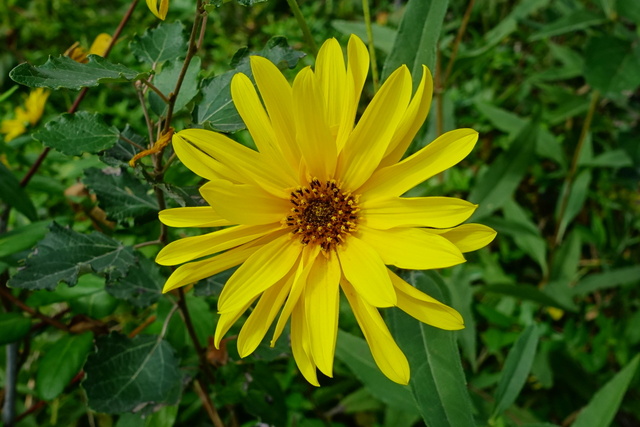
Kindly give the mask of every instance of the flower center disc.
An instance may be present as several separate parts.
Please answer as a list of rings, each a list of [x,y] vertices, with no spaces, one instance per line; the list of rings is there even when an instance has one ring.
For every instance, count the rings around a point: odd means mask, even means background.
[[[300,236],[302,244],[319,244],[323,251],[331,250],[342,243],[346,236],[357,230],[358,213],[359,209],[357,205],[359,196],[340,189],[335,180],[331,180],[323,183],[314,178],[308,187],[299,187],[291,192],[291,201],[293,205],[290,215],[282,222],[292,228],[292,234]]]

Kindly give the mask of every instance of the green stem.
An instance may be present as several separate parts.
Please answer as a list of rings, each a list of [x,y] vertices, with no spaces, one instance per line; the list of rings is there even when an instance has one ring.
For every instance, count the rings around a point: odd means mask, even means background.
[[[314,57],[317,56],[318,48],[311,34],[310,30],[302,13],[298,5],[297,0],[286,0],[293,13],[303,33],[304,39],[311,49]]]
[[[373,36],[370,11],[369,4],[369,0],[362,0],[362,4],[364,15],[365,22],[368,41],[368,45],[370,56],[372,75],[373,82],[374,92],[377,92],[379,85],[379,77],[376,57]]]

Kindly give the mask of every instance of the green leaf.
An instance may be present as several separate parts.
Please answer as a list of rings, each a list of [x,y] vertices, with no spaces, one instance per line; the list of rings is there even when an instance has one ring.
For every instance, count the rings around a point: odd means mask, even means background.
[[[0,335],[0,345],[3,345],[18,341],[30,332],[31,320],[18,313],[8,313],[0,313],[0,329],[2,332]]]
[[[568,307],[547,294],[530,285],[508,285],[506,284],[502,285],[501,284],[488,286],[483,288],[483,292],[488,293],[493,293],[510,296],[523,300],[535,302],[543,306],[549,306],[574,311],[574,307]]]
[[[34,221],[37,217],[36,209],[31,200],[14,175],[1,161],[0,164],[0,182],[3,182],[0,186],[0,199],[26,216],[29,220]]]
[[[619,286],[628,285],[640,282],[640,266],[631,266],[615,269],[601,273],[591,274],[580,280],[577,285],[573,288],[573,294],[577,296],[583,296],[598,290],[608,289]]]
[[[90,332],[79,335],[66,335],[56,341],[52,347],[48,348],[39,362],[36,380],[36,391],[40,397],[45,400],[52,400],[62,393],[64,389],[74,377],[81,369],[92,347],[93,341],[93,334]]]
[[[119,82],[126,82],[149,77],[149,73],[139,73],[120,64],[114,64],[97,55],[88,55],[88,63],[79,63],[66,56],[60,56],[56,58],[50,57],[43,66],[33,66],[27,63],[20,64],[11,71],[9,75],[15,82],[31,87],[44,87],[56,90],[61,88],[76,89],[97,86],[102,83]]]
[[[634,91],[640,84],[640,46],[630,40],[625,40],[612,36],[603,36],[593,37],[588,41],[585,51],[585,64],[584,73],[587,83],[605,94],[615,94],[625,91]]]
[[[55,289],[58,283],[64,280],[70,287],[77,283],[78,276],[86,273],[93,272],[110,275],[114,277],[125,274],[127,270],[136,260],[131,249],[124,246],[119,242],[101,233],[96,232],[86,235],[78,233],[68,228],[64,228],[54,222],[50,227],[50,231],[38,245],[32,255],[26,260],[26,266],[10,279],[9,286],[28,289]]]
[[[125,300],[138,307],[146,307],[158,301],[166,278],[162,276],[158,267],[152,260],[139,256],[139,262],[130,268],[126,276],[113,281],[108,281],[106,287],[106,291],[116,298]]]
[[[181,22],[177,21],[173,23],[161,23],[156,28],[146,30],[142,36],[134,35],[129,45],[132,52],[140,61],[146,62],[152,65],[160,64],[165,61],[183,57],[187,49],[187,41],[184,32],[184,26]]]
[[[546,25],[538,31],[529,37],[529,41],[533,41],[562,34],[583,30],[592,26],[601,24],[607,20],[600,14],[595,13],[588,10],[578,10],[555,21]]]
[[[200,58],[196,56],[191,61],[188,67],[174,106],[174,112],[177,112],[184,108],[198,93],[198,76],[201,66],[201,62]],[[168,98],[170,93],[175,90],[176,82],[181,72],[183,65],[183,60],[178,59],[167,63],[159,73],[154,77],[153,84],[157,88]],[[155,92],[149,91],[149,102],[152,110],[159,116],[166,114],[168,108],[166,103]]]
[[[593,396],[588,404],[579,414],[576,420],[570,427],[597,427],[610,425],[614,418],[630,383],[634,376],[640,361],[640,355],[637,355],[634,359],[599,390]]]
[[[506,219],[515,223],[522,227],[526,228],[528,232],[522,233],[514,233],[512,236],[516,245],[526,253],[539,264],[545,276],[548,270],[547,257],[547,244],[536,225],[529,218],[525,210],[512,199],[503,206],[503,212]]]
[[[135,413],[129,413],[123,414],[118,417],[118,421],[115,427],[174,427],[176,424],[176,420],[178,412],[178,406],[166,406],[150,415],[147,415]]]
[[[129,168],[129,161],[138,153],[138,149],[133,145],[126,141],[129,140],[143,147],[147,145],[147,140],[143,137],[139,135],[127,124],[125,128],[121,133],[122,138],[118,138],[114,146],[104,151],[100,156],[101,161],[108,165],[113,166],[124,166]]]
[[[617,9],[620,17],[628,19],[637,24],[640,25],[640,3],[635,0],[618,0],[616,4]]]
[[[118,129],[105,123],[102,117],[98,112],[93,114],[82,111],[74,114],[65,113],[46,123],[45,128],[34,134],[33,137],[41,142],[45,145],[53,148],[69,156],[77,156],[86,152],[91,153],[96,153],[111,147],[118,141],[119,135]]]
[[[503,153],[490,165],[488,170],[482,175],[471,191],[469,200],[480,205],[472,217],[474,221],[488,215],[500,208],[509,201],[525,174],[527,169],[531,162],[538,130],[538,124],[531,123],[522,129],[507,151]]]
[[[30,248],[34,246],[37,242],[43,238],[51,221],[40,221],[19,227],[0,235],[0,258],[17,253]]]
[[[384,26],[372,23],[371,27],[372,29],[374,44],[375,47],[388,55],[392,52],[393,46],[395,42],[397,31],[394,29]],[[367,40],[367,32],[365,22],[355,22],[336,19],[331,21],[331,25],[338,31],[348,36],[353,33],[363,40]]]
[[[158,336],[139,335],[133,339],[115,333],[98,338],[96,343],[97,351],[89,356],[84,368],[86,377],[82,384],[87,394],[89,406],[95,411],[114,414],[135,411],[144,411],[149,412],[158,406],[173,405],[177,404],[180,398],[182,386],[182,375],[179,369],[178,362],[170,345]]]
[[[394,70],[404,64],[408,66],[413,77],[414,88],[418,86],[422,73],[422,65],[426,65],[434,74],[436,61],[436,50],[449,0],[411,0],[407,5],[391,53],[386,59],[382,72],[382,80],[386,79]]]
[[[455,333],[438,329],[422,323],[399,310],[390,310],[387,318],[391,330],[399,345],[405,353],[411,366],[411,379],[409,384],[418,408],[426,424],[431,427],[441,427],[474,426],[473,409],[467,390],[465,378],[456,341]],[[442,290],[447,288],[440,277],[434,272],[410,272],[409,282],[422,291],[443,302]]]
[[[371,395],[390,406],[411,413],[416,413],[416,410],[411,393],[408,386],[404,386],[393,382],[383,375],[375,363],[365,340],[340,330],[338,336],[336,348],[336,357],[348,366],[348,367],[369,392]]]
[[[156,213],[159,209],[156,197],[150,193],[151,189],[147,184],[143,183],[131,175],[123,166],[119,168],[107,168],[102,170],[95,168],[88,169],[85,173],[84,183],[96,194],[100,206],[106,210],[108,217],[118,221],[122,221],[128,218],[142,219],[146,216]]]
[[[281,70],[294,68],[298,63],[301,58],[306,54],[290,47],[285,37],[280,36],[276,36],[268,40],[263,49],[255,52],[250,52],[248,48],[244,48],[237,51],[234,55],[229,66],[252,77],[250,65],[250,57],[255,55],[264,57],[268,59],[272,62]]]
[[[531,369],[534,360],[539,339],[539,333],[535,324],[532,324],[524,330],[507,356],[500,380],[495,395],[496,405],[493,413],[493,417],[497,416],[512,405],[516,400],[526,381]]]
[[[579,214],[583,207],[586,200],[592,175],[591,170],[585,169],[576,177],[570,188],[564,212],[562,218],[557,218],[560,213],[561,200],[557,204],[556,219],[559,223],[557,236],[557,240],[561,241],[568,226],[575,217]],[[561,195],[563,198],[567,191],[565,182]]]
[[[617,168],[628,167],[633,166],[633,162],[630,156],[625,150],[621,149],[616,149],[614,150],[607,151],[589,160],[588,160],[581,164],[585,166],[596,167],[606,167]]]
[[[66,301],[74,314],[84,314],[95,319],[101,319],[112,314],[118,305],[118,300],[106,292],[105,287],[105,278],[92,275],[86,275],[79,278],[76,286],[72,287],[62,287],[54,291]]]

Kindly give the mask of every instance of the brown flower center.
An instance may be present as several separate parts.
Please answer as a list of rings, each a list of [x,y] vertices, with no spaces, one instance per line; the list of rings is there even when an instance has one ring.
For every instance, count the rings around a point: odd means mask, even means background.
[[[319,244],[323,252],[333,249],[344,241],[346,237],[357,230],[358,214],[358,195],[353,195],[347,191],[342,191],[334,179],[323,183],[314,178],[307,187],[299,187],[292,191],[290,200],[292,204],[291,214],[284,219],[283,223],[291,228],[292,234],[299,236],[303,244]]]

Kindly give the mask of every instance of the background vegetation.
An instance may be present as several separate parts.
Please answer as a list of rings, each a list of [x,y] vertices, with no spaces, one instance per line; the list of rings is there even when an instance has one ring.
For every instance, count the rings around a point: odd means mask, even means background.
[[[406,388],[389,382],[376,369],[349,310],[342,310],[335,379],[322,378],[322,388],[311,387],[296,370],[285,339],[274,350],[263,344],[253,356],[239,360],[233,339],[219,352],[211,346],[217,294],[229,273],[201,282],[186,294],[159,294],[168,272],[153,263],[160,231],[158,191],[169,207],[193,203],[199,180],[177,160],[159,174],[147,157],[135,170],[126,164],[137,151],[117,135],[146,147],[150,141],[138,95],[140,75],[89,89],[77,115],[60,117],[76,100],[77,90],[63,89],[51,93],[41,123],[16,139],[0,144],[0,294],[3,308],[0,317],[0,379],[5,387],[0,394],[8,418],[10,385],[17,384],[14,420],[21,426],[71,425],[130,426],[208,425],[215,421],[214,406],[225,425],[357,426],[467,426],[640,426],[640,380],[637,370],[640,346],[640,130],[640,3],[636,0],[566,0],[370,1],[378,69],[383,77],[401,63],[430,65],[437,87],[429,118],[412,149],[422,147],[442,132],[461,127],[475,128],[481,135],[475,151],[461,164],[412,191],[422,194],[456,196],[481,204],[472,220],[494,227],[500,233],[490,247],[470,255],[467,264],[436,273],[404,272],[408,281],[457,307],[466,320],[467,329],[453,334],[417,324],[393,309],[385,310],[388,324],[412,364],[412,381]],[[232,108],[213,112],[222,99],[228,70],[241,69],[246,53],[261,51],[285,68],[313,64],[312,51],[286,1],[276,0],[244,6],[238,1],[214,1],[207,8],[206,30],[171,123],[177,130],[194,123],[232,133],[233,138],[250,145],[249,137]],[[87,48],[100,32],[113,33],[131,4],[126,0],[4,0],[0,8],[0,119],[11,119],[30,91],[9,78],[9,72],[22,61],[39,66],[66,51],[76,41]],[[186,51],[185,43],[194,18],[195,0],[171,0],[166,22],[162,24],[139,3],[108,59],[141,74],[156,68],[155,82],[168,96]],[[299,4],[316,44],[335,36],[344,45],[352,31],[367,40],[360,0],[306,0]],[[178,54],[159,61],[144,41],[163,36],[178,43]],[[53,148],[26,186],[19,185],[42,153],[44,144]],[[147,94],[153,120],[166,114],[162,100]],[[95,146],[88,148],[86,135],[97,129],[108,135]],[[114,375],[136,380],[131,387],[108,385]],[[91,251],[99,246],[109,248],[110,263],[95,262],[104,253]],[[200,231],[171,229],[168,240]],[[374,95],[371,74],[364,93],[365,102]],[[68,139],[55,137],[61,125]],[[168,147],[159,164],[172,158]]]

